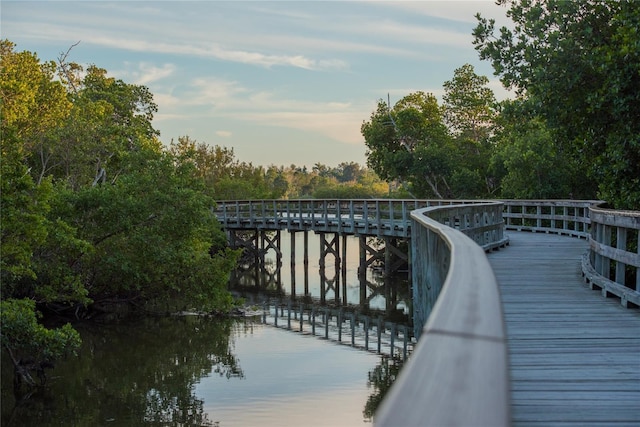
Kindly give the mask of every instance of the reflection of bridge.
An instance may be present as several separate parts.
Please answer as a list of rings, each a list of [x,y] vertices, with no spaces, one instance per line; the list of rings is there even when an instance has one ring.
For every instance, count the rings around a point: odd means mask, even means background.
[[[290,300],[285,304],[280,303],[272,304],[264,303],[261,319],[263,323],[288,330],[319,337],[338,343],[383,355],[405,360],[413,348],[415,343],[412,338],[412,334],[408,326],[385,321],[382,315],[376,317],[362,314],[342,307],[334,308],[312,304],[306,305],[300,302],[295,304]]]
[[[591,202],[567,201],[509,201],[480,203],[411,201],[308,201],[222,202],[215,212],[227,230],[312,230],[318,233],[369,235],[410,239],[414,323],[421,337],[416,348],[375,418],[378,425],[484,425],[586,423],[640,424],[640,314],[623,308],[640,306],[640,213],[603,210]],[[506,245],[503,230],[507,227],[513,247],[484,256],[485,252]],[[600,289],[603,296],[616,296],[621,305],[596,297],[589,289]],[[523,233],[518,231],[538,231],[546,234]]]
[[[410,313],[404,311],[411,306],[408,276],[407,241],[394,248],[377,242],[376,237],[334,235],[331,240],[340,240],[339,246],[344,253],[337,254],[318,251],[321,243],[326,246],[327,236],[309,236],[309,232],[298,232],[294,234],[288,232],[251,230],[229,232],[232,241],[240,237],[251,236],[241,245],[234,246],[244,248],[245,252],[230,278],[230,288],[246,297],[246,293],[260,293],[263,297],[287,298],[309,302],[314,301],[321,305],[357,306],[359,311],[366,313],[372,310],[383,310],[393,321],[401,321],[398,317],[402,311],[404,321],[408,321]],[[264,250],[254,241],[262,234],[276,243]],[[309,257],[315,262],[315,271],[310,275]],[[287,276],[285,264],[290,265],[290,272]],[[393,256],[385,256],[391,250]],[[304,263],[300,258],[304,251]],[[300,253],[295,255],[296,246]],[[365,257],[359,258],[358,252]],[[392,245],[397,243],[390,240]]]

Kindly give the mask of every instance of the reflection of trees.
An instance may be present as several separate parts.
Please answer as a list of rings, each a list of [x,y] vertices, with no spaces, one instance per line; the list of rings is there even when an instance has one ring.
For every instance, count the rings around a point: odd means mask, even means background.
[[[401,357],[395,356],[393,357],[382,357],[379,364],[373,370],[368,373],[367,388],[373,388],[373,392],[369,397],[366,403],[363,411],[363,415],[368,422],[373,418],[375,412],[398,375],[404,363]]]
[[[146,319],[113,325],[91,326],[77,325],[84,341],[78,356],[59,364],[53,371],[47,388],[24,405],[17,405],[11,414],[14,400],[5,393],[5,375],[3,375],[2,426],[9,425],[8,420],[19,420],[21,425],[41,425],[67,423],[71,425],[101,425],[111,421],[116,425],[138,425],[149,424],[174,425],[211,425],[203,408],[203,401],[194,395],[195,384],[205,375],[217,375],[228,378],[243,378],[243,373],[232,351],[230,339],[236,321],[231,319],[212,319],[196,317]]]

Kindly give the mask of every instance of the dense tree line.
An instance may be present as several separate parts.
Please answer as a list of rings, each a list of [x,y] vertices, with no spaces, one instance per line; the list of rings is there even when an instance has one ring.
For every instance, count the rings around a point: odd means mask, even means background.
[[[493,93],[488,87],[488,77],[477,75],[471,65],[466,64],[455,71],[453,79],[444,83],[445,94],[441,105],[434,95],[422,92],[411,93],[392,106],[381,99],[369,120],[364,122],[361,129],[368,149],[368,165],[384,179],[396,180],[404,185],[412,196],[420,198],[465,199],[492,198],[596,198],[596,186],[587,176],[579,161],[564,150],[552,128],[540,117],[524,110],[522,99],[497,102]]]
[[[517,90],[520,95],[519,104],[512,110],[522,117],[531,117],[547,127],[554,139],[554,148],[561,157],[569,160],[570,173],[579,167],[597,187],[599,197],[619,208],[640,209],[640,32],[640,9],[634,0],[565,2],[556,0],[540,2],[502,0],[498,3],[509,7],[507,14],[514,22],[514,29],[501,28],[495,35],[495,22],[478,16],[478,25],[474,32],[476,48],[481,58],[492,61],[495,72],[504,84]]]
[[[195,307],[206,310],[228,310],[233,303],[225,286],[238,254],[226,248],[226,239],[210,210],[214,202],[195,164],[195,152],[175,153],[163,147],[151,123],[156,107],[152,95],[145,87],[128,84],[108,76],[105,70],[92,65],[84,69],[61,58],[57,62],[42,62],[32,52],[16,52],[11,41],[3,40],[1,44],[2,157],[1,168],[2,180],[0,238],[2,344],[16,366],[16,385],[35,383],[33,373],[39,374],[57,358],[77,348],[80,339],[73,328],[46,329],[37,321],[38,309],[79,317],[87,317],[125,303],[140,309]]]
[[[368,149],[368,165],[382,177],[404,182],[417,197],[458,198],[600,198],[621,209],[640,209],[640,13],[635,1],[573,1],[547,0],[538,2],[499,0],[498,4],[508,7],[507,16],[513,20],[514,28],[495,29],[495,22],[477,15],[478,24],[474,31],[474,44],[482,59],[491,61],[495,72],[506,87],[515,89],[517,98],[497,103],[485,77],[477,75],[471,65],[464,65],[455,71],[452,80],[445,82],[442,104],[432,95],[420,92],[409,94],[392,106],[381,100],[362,130]]]
[[[314,164],[311,169],[293,164],[286,167],[273,165],[264,166],[243,162],[235,158],[233,149],[194,141],[187,135],[170,144],[169,151],[181,162],[193,164],[196,173],[205,183],[205,192],[217,200],[325,198],[361,198],[384,197],[389,196],[389,184],[379,178],[373,171],[354,162],[342,162],[334,167],[318,163]]]

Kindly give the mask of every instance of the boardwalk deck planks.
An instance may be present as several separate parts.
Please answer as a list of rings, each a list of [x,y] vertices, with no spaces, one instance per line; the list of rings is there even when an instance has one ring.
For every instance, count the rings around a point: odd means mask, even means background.
[[[622,308],[617,298],[603,299],[600,292],[591,290],[583,281],[580,268],[580,258],[587,249],[587,243],[583,240],[550,234],[518,232],[509,232],[510,248],[489,254],[489,258],[500,285],[508,339],[512,400],[512,418],[514,426],[529,425],[597,425],[640,426],[640,310]]]

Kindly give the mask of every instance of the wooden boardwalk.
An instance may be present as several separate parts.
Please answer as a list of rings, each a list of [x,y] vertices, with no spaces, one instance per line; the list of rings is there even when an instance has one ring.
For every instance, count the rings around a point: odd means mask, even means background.
[[[512,418],[514,426],[549,426],[560,425],[583,426],[640,426],[640,311],[636,309],[624,309],[617,298],[604,299],[599,291],[590,290],[581,278],[580,259],[588,247],[584,240],[551,234],[519,232],[509,232],[510,246],[490,254],[489,259],[500,284],[508,336],[512,398]]]

